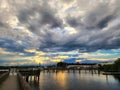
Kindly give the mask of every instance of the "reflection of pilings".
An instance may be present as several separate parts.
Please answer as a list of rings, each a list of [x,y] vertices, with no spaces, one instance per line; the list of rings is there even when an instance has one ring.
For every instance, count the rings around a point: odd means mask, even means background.
[[[79,69],[79,73],[81,73],[81,69]]]
[[[90,72],[91,72],[90,68],[89,71]]]
[[[56,73],[57,75],[58,71],[56,68]]]
[[[49,68],[41,70],[45,73],[57,73],[58,71],[62,71],[62,72],[66,70],[64,69],[60,69],[52,68]]]
[[[106,75],[106,80],[108,83],[108,75]]]
[[[73,67],[73,73],[75,73],[75,69]]]
[[[54,72],[55,72],[55,69],[51,70]]]
[[[70,70],[71,69],[66,69],[69,74]]]
[[[34,81],[36,79],[35,75],[34,77]]]
[[[45,73],[45,72],[50,73],[56,73],[60,71],[62,72],[67,71],[68,73],[71,72],[75,73],[76,72],[81,73],[81,69],[82,70],[86,73],[88,73],[88,72],[92,74],[98,74],[96,73],[100,74],[100,69],[98,72],[98,69],[90,67],[91,68],[87,67],[83,67],[85,68],[79,67],[81,68],[49,68],[41,70]]]
[[[29,76],[26,76],[26,80],[28,83]]]
[[[32,77],[31,75],[29,80],[32,81]]]
[[[91,72],[92,76],[94,72],[92,69]]]
[[[28,83],[29,79],[31,82],[32,80],[32,77],[35,78],[33,80],[35,81],[39,81],[39,76],[35,75],[37,76],[28,76],[24,77],[24,78]]]
[[[44,74],[46,70],[43,70]]]
[[[85,75],[87,72],[85,68],[85,70]]]
[[[94,70],[95,75],[97,73],[95,69]]]
[[[47,69],[47,73],[51,72],[49,71],[51,70]]]
[[[100,76],[101,71],[99,69],[97,70],[98,72],[98,76]]]

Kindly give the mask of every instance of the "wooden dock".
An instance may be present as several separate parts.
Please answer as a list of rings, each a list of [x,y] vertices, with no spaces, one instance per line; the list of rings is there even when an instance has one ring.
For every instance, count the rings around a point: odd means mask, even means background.
[[[12,70],[8,72],[1,72],[0,77],[0,90],[32,90],[31,86],[29,85],[27,81],[28,81],[29,76],[33,76],[38,78],[39,81],[40,70],[27,70],[19,71],[15,71],[13,72]]]
[[[9,75],[7,79],[0,85],[0,90],[20,90],[20,87],[17,76],[16,74],[15,76]]]

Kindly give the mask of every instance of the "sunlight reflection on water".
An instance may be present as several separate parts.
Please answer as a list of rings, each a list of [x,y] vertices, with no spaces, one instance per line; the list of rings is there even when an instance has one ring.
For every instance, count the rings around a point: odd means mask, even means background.
[[[120,90],[120,83],[118,79],[113,76],[98,74],[92,74],[89,72],[85,73],[83,70],[81,73],[77,72],[73,73],[74,72],[67,73],[69,72],[65,72],[51,73],[45,73],[41,72],[40,77],[39,83],[35,82],[33,81],[35,80],[30,81],[30,83],[34,90]]]

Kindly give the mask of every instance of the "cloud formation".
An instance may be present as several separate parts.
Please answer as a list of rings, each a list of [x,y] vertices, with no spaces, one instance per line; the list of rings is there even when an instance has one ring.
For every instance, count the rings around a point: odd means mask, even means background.
[[[99,50],[102,50],[119,49],[120,47],[120,1],[118,0],[98,0],[100,1],[93,0],[87,1],[89,0],[63,0],[57,1],[53,0],[47,1],[49,0],[20,0],[22,1],[16,0],[1,0],[0,3],[0,48],[3,48],[7,50],[7,51],[25,53],[31,53],[26,51],[27,48],[29,50],[34,49],[38,51],[49,53],[59,52],[66,52],[70,51],[77,50],[81,53],[88,52],[95,52]]]

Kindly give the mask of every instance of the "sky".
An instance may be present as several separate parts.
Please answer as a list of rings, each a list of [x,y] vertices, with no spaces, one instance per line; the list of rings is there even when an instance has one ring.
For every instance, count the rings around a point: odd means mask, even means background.
[[[40,63],[45,65],[46,64],[54,64],[61,61],[68,62],[81,62],[86,60],[97,61],[95,60],[102,61],[107,61],[116,60],[116,58],[120,57],[120,0],[0,0],[0,65],[31,65]]]

